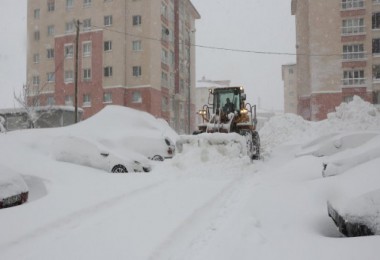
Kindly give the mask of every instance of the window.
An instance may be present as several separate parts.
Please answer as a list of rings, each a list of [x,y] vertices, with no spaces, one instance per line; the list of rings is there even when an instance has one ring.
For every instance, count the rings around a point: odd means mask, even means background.
[[[83,97],[83,106],[86,107],[90,107],[91,105],[91,95],[89,94],[84,94]]]
[[[53,0],[48,0],[47,5],[48,12],[53,12],[55,9],[55,1]]]
[[[69,71],[65,71],[64,76],[64,82],[67,83],[72,83],[74,80],[74,76],[73,76],[74,74],[72,70],[67,70]]]
[[[40,83],[40,79],[38,75],[34,75],[36,76],[33,76],[32,81],[34,86],[38,86]]]
[[[140,40],[136,40],[132,42],[132,47],[133,51],[141,51],[142,49],[142,45]]]
[[[112,67],[110,66],[108,66],[104,68],[104,76],[107,77],[111,77],[113,73],[112,72]]]
[[[87,31],[91,30],[91,19],[84,19],[83,22],[83,30],[85,31]]]
[[[380,54],[380,39],[373,39],[372,42],[372,53],[375,54]]]
[[[168,52],[164,49],[162,49],[161,56],[161,61],[166,64],[168,64]]]
[[[54,25],[49,25],[47,29],[47,35],[50,36],[54,36],[55,32],[55,28]]]
[[[365,32],[364,23],[364,18],[355,18],[351,19],[346,19],[342,21],[342,35],[349,35],[358,34],[362,34]]]
[[[142,74],[141,66],[133,66],[133,76],[138,77],[140,77]]]
[[[353,96],[345,96],[343,99],[343,100],[345,103],[349,103],[349,102],[353,101]]]
[[[35,41],[39,41],[40,39],[40,32],[39,31],[35,31],[34,34],[34,39]]]
[[[168,9],[167,5],[162,2],[161,5],[161,15],[166,18],[168,18]]]
[[[40,17],[40,9],[35,9],[34,12],[34,17],[35,19],[39,19]]]
[[[68,10],[73,8],[73,0],[66,0],[66,9]]]
[[[372,29],[380,29],[380,14],[379,12],[377,13],[373,13],[372,16]]]
[[[49,48],[48,50],[47,48],[47,58],[50,59],[54,58],[54,49],[53,48]]]
[[[171,65],[174,65],[175,61],[175,55],[173,51],[170,51],[170,53],[169,60]]]
[[[47,73],[47,81],[48,83],[52,83],[55,82],[55,73],[54,72],[51,72]]]
[[[380,104],[380,91],[375,91],[373,94],[374,99],[373,102],[375,104]]]
[[[162,27],[162,40],[168,41],[170,33],[169,29],[163,26]]]
[[[141,94],[142,93],[138,91],[134,91],[132,94],[132,102],[135,103],[141,103],[142,101]]]
[[[110,15],[106,16],[104,18],[104,26],[112,26],[112,21],[113,23],[112,18],[112,16]]]
[[[64,47],[64,57],[67,58],[72,58],[73,56],[74,51],[73,48],[73,44],[66,44]]]
[[[108,92],[107,92],[103,94],[103,102],[106,103],[112,103],[112,93]]]
[[[91,56],[92,48],[92,43],[90,42],[84,42],[83,45],[83,56],[86,57]]]
[[[347,9],[354,9],[363,8],[364,6],[364,1],[362,0],[342,0],[341,4],[342,8],[342,9],[346,10]]]
[[[166,85],[167,87],[168,81],[168,77],[167,73],[163,72],[161,74],[161,85],[165,87]]]
[[[65,25],[65,33],[67,34],[72,33],[74,32],[74,28],[75,26],[73,21],[69,22],[68,21]]]
[[[364,45],[362,44],[357,44],[353,45],[344,45],[343,48],[343,59],[346,60],[350,60],[363,59],[364,57]]]
[[[37,53],[33,55],[33,63],[37,64],[38,62],[39,64],[40,58],[40,57],[38,53]]]
[[[133,21],[133,25],[136,26],[141,25],[142,21],[141,15],[135,15],[132,17]]]
[[[83,0],[84,7],[86,7],[91,6],[91,2],[93,1],[90,0]]]
[[[111,51],[112,49],[112,41],[105,41],[104,44],[104,51]]]
[[[168,98],[166,97],[162,97],[161,106],[162,107],[161,110],[165,112],[168,111]]]
[[[88,81],[91,80],[91,69],[89,68],[85,68],[87,69],[83,69],[83,79],[84,81]]]
[[[73,96],[67,95],[65,97],[65,105],[72,106],[74,102],[73,101]]]
[[[373,79],[379,81],[380,79],[380,65],[373,65],[372,69],[372,73]]]
[[[51,106],[55,104],[55,100],[53,96],[48,96],[47,99],[47,105]]]
[[[349,70],[343,72],[343,85],[348,86],[357,85],[361,85],[365,84],[364,71],[365,70]]]

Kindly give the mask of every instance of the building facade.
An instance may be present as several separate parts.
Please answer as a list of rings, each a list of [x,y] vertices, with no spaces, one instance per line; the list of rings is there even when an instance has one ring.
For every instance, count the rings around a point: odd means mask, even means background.
[[[194,103],[195,75],[195,20],[201,17],[190,0],[32,0],[28,0],[28,30],[27,79],[29,98],[38,99],[38,105],[75,105],[75,96],[77,96],[77,103],[84,110],[83,119],[88,118],[109,104],[126,106],[146,111],[157,117],[165,118],[179,133],[187,132],[194,127],[195,107]],[[75,88],[76,77],[77,79],[77,95]]]
[[[298,105],[297,88],[296,82],[297,80],[297,68],[296,64],[288,64],[282,66],[282,79],[284,83],[284,113],[290,113],[297,114],[297,103]]]
[[[333,112],[341,102],[348,102],[356,95],[369,102],[376,104],[380,104],[380,0],[291,0],[291,11],[296,19],[297,81],[298,114],[309,120],[315,121],[325,119],[328,113]]]

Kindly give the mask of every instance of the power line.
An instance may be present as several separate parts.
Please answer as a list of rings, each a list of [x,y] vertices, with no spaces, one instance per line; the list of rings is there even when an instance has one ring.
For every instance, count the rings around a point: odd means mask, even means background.
[[[214,46],[203,45],[190,43],[186,43],[185,41],[181,41],[181,45],[182,44],[189,46],[201,48],[205,49],[225,51],[233,52],[246,53],[256,54],[269,55],[295,56],[323,57],[336,56],[340,57],[344,54],[340,53],[323,54],[303,53],[280,52],[270,51],[265,51],[249,50],[233,48],[222,47]],[[133,33],[125,32],[113,29],[107,27],[92,25],[93,27],[129,36],[160,42],[163,38],[156,38],[147,36],[139,35]],[[363,53],[364,56],[368,56],[373,54],[372,53]],[[346,53],[349,54],[351,53]]]

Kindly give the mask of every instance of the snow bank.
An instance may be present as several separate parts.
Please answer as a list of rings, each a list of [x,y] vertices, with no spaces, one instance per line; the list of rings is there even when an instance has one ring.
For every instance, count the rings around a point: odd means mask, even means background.
[[[276,116],[270,119],[259,132],[262,144],[262,148],[264,149],[264,154],[270,153],[272,149],[282,144],[290,142],[298,144],[306,142],[324,136],[331,137],[333,133],[368,130],[369,131],[380,131],[380,114],[376,107],[368,102],[364,101],[356,95],[350,103],[343,103],[336,108],[336,112],[329,113],[327,119],[317,122],[312,122],[304,120],[302,117],[291,114],[287,114]]]
[[[331,129],[330,131],[343,131],[374,130],[380,130],[380,114],[378,110],[373,105],[368,102],[364,101],[358,96],[354,96],[353,101],[346,103],[342,103],[340,106],[336,107],[336,112],[328,114],[328,119],[324,122],[325,126],[323,127]]]
[[[304,120],[303,118],[297,115],[291,114],[285,114],[272,117],[260,130],[259,133],[261,141],[261,147],[263,155],[270,153],[272,149],[284,143],[291,142],[295,142],[299,143],[306,139],[310,138],[312,126],[316,123]]]

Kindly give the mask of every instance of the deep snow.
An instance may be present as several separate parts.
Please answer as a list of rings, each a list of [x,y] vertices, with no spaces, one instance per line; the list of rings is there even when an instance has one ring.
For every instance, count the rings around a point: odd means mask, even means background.
[[[211,146],[190,147],[170,160],[159,163],[153,162],[153,172],[118,175],[86,167],[56,161],[51,157],[49,146],[57,132],[72,132],[71,128],[26,130],[0,134],[1,153],[0,164],[22,173],[30,189],[30,200],[22,206],[0,210],[0,259],[208,259],[368,259],[378,259],[380,254],[380,236],[353,238],[343,238],[327,214],[327,201],[332,201],[346,210],[345,204],[348,198],[362,195],[379,188],[378,166],[380,161],[375,158],[352,167],[342,174],[326,178],[322,176],[323,163],[328,157],[313,157],[311,150],[317,151],[333,136],[349,134],[352,130],[358,133],[369,130],[380,132],[380,115],[363,101],[355,99],[351,104],[341,106],[327,120],[317,123],[306,122],[292,114],[273,117],[260,131],[264,152],[263,160],[252,163],[247,157],[231,156],[235,150]],[[112,130],[117,135],[123,135],[124,128],[109,129],[105,124],[104,133]],[[84,134],[90,130],[86,127],[76,126],[76,132]],[[366,150],[358,145],[349,149]],[[359,191],[352,193],[355,187],[360,187]]]

